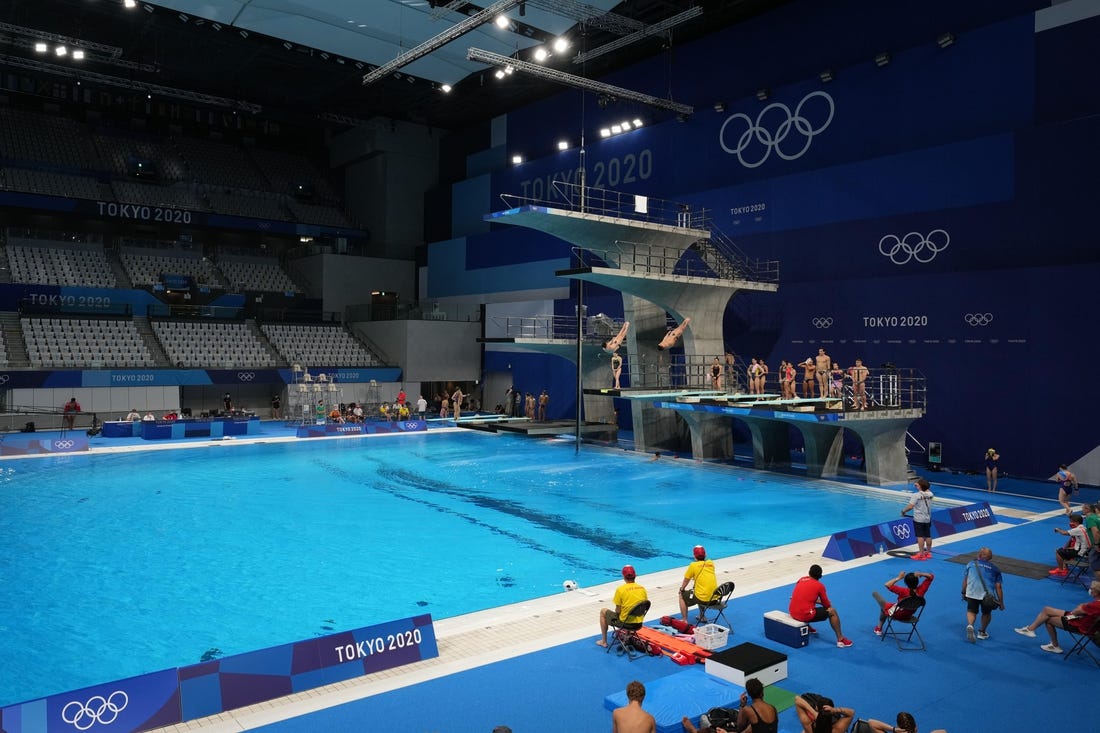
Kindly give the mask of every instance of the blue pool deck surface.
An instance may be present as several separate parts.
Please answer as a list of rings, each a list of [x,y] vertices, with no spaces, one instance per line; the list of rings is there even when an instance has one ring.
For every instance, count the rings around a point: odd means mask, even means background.
[[[852,649],[836,649],[827,624],[806,649],[779,649],[789,655],[789,678],[777,684],[787,690],[823,692],[862,716],[891,721],[896,710],[910,710],[924,730],[979,731],[1039,726],[1051,730],[1078,724],[1080,712],[1071,705],[1016,705],[995,701],[1060,699],[1066,695],[1065,679],[1100,680],[1100,670],[1086,657],[1063,658],[1038,650],[1046,635],[1033,640],[1013,633],[1012,628],[1030,622],[1044,604],[1068,608],[1088,599],[1081,587],[1006,575],[1006,611],[994,614],[990,640],[972,646],[963,640],[963,608],[957,592],[963,566],[948,559],[987,544],[1002,556],[1049,563],[1060,538],[1052,530],[1065,524],[1048,485],[1003,480],[996,496],[974,487],[973,477],[927,473],[938,496],[966,502],[989,500],[1002,522],[937,541],[933,560],[920,563],[898,557],[876,556],[842,563],[821,557],[825,537],[717,559],[720,580],[736,580],[730,644],[747,641],[775,648],[777,644],[764,638],[761,617],[768,609],[785,608],[791,585],[814,562],[825,568],[825,581],[844,622],[845,633],[857,643]],[[606,583],[436,621],[440,657],[165,729],[169,731],[338,731],[399,729],[409,731],[491,731],[496,725],[509,724],[514,731],[607,730],[611,719],[602,702],[632,679],[652,682],[684,670],[661,656],[629,662],[594,646],[597,612],[610,604],[617,582],[611,577]],[[903,653],[869,633],[878,612],[869,594],[900,571],[916,569],[937,573],[921,629],[930,647],[927,652]],[[676,595],[683,569],[673,569],[639,576],[655,603],[648,619],[677,614]],[[139,439],[93,439],[92,451],[166,450],[204,443],[199,439],[151,444]],[[241,437],[240,442],[296,441],[281,424],[264,422],[264,435]],[[774,520],[779,532],[785,522],[812,521],[812,510],[800,508]],[[792,733],[800,727],[791,710],[780,715],[780,728]],[[971,693],[979,683],[985,702],[976,711]],[[683,470],[696,470],[692,461],[682,461]],[[1063,632],[1061,645],[1068,649],[1070,640]],[[1094,501],[1091,488],[1081,496]]]

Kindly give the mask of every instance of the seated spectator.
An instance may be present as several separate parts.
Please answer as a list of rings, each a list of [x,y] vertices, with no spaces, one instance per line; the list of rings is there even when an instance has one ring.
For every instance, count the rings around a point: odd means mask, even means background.
[[[398,420],[407,420],[410,418],[411,414],[408,404],[404,402],[399,404],[397,414]]]
[[[1035,638],[1035,632],[1040,625],[1045,625],[1050,638],[1050,643],[1041,645],[1042,650],[1061,655],[1063,651],[1058,643],[1056,628],[1070,629],[1078,633],[1089,633],[1100,616],[1100,581],[1093,581],[1089,588],[1090,600],[1082,603],[1071,610],[1067,611],[1048,606],[1043,608],[1034,621],[1027,626],[1014,629],[1018,634]]]
[[[389,421],[391,418],[390,408],[388,403],[382,403],[379,409],[381,418],[384,420]]]
[[[149,411],[142,417],[142,421],[155,421],[156,419],[153,413]]]
[[[884,722],[872,719],[868,720],[867,722],[871,729],[877,733],[917,733],[917,728],[915,720],[911,714],[905,711],[897,713],[897,722],[895,726]],[[947,733],[942,728],[931,732],[932,733]]]
[[[174,411],[170,411],[164,415],[162,419],[166,421],[174,421],[178,419],[178,414]]]
[[[1050,571],[1050,575],[1063,576],[1068,574],[1067,561],[1075,560],[1079,556],[1087,555],[1091,545],[1083,523],[1082,514],[1074,513],[1069,516],[1069,529],[1054,528],[1054,531],[1069,538],[1066,545],[1056,549],[1056,555],[1057,567]]]
[[[690,563],[684,575],[679,594],[679,603],[681,611],[681,617],[684,621],[688,621],[688,608],[701,602],[710,603],[713,599],[715,591],[718,585],[713,561],[707,558],[705,548],[698,544],[693,549],[694,562]],[[688,583],[692,584],[692,589],[687,589]]]
[[[885,587],[897,596],[897,601],[910,596],[915,595],[924,597],[935,576],[931,573],[920,572],[906,573],[902,570],[896,577],[885,583]],[[897,609],[896,602],[887,602],[876,590],[872,594],[880,607],[880,614],[878,623],[873,630],[876,635],[881,635],[881,627],[888,616],[894,617],[900,620],[906,620],[912,616],[912,611],[905,609]],[[904,578],[904,585],[896,584]]]
[[[796,620],[806,622],[828,620],[837,637],[837,646],[841,648],[851,647],[854,643],[843,635],[839,616],[827,596],[825,586],[821,583],[822,569],[819,565],[815,564],[810,567],[808,575],[796,582],[789,605],[789,615]],[[811,625],[810,632],[816,633]]]
[[[344,419],[342,414],[338,408],[334,407],[329,413],[328,417],[330,422],[337,423],[344,423]]]
[[[131,411],[126,415],[124,419],[132,422],[137,421],[141,421],[142,417],[140,413],[133,408],[131,408]]]
[[[831,699],[814,693],[806,693],[795,696],[795,708],[804,733],[846,733],[849,725],[855,716],[855,711],[850,708],[843,708],[834,706]]]

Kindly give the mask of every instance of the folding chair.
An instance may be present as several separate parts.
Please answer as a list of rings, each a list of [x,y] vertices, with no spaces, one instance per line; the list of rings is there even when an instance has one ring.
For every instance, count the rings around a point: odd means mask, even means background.
[[[1087,551],[1083,554],[1078,554],[1075,558],[1072,564],[1067,565],[1067,574],[1062,576],[1060,584],[1064,584],[1068,581],[1078,582],[1084,586],[1087,591],[1090,584],[1091,580],[1088,574],[1085,572],[1089,570],[1089,552]]]
[[[608,625],[616,630],[613,636],[613,643],[608,645],[605,653],[615,648],[618,654],[624,654],[632,661],[637,657],[646,655],[645,653],[635,647],[634,643],[637,638],[637,633],[644,624],[644,617],[649,611],[651,603],[648,599],[637,604],[628,612],[627,617],[641,617],[641,620],[635,623],[629,623],[616,619],[609,620]]]
[[[881,630],[881,641],[888,636],[893,636],[899,650],[926,650],[925,643],[917,628],[919,620],[926,603],[923,597],[914,594],[901,599],[892,610],[896,615],[899,611],[907,612],[906,617],[898,618],[893,615],[888,615],[886,621]],[[893,629],[895,624],[909,625],[908,633],[898,629]],[[919,639],[919,646],[914,645],[911,640],[914,635]]]
[[[1064,660],[1068,660],[1071,655],[1078,654],[1084,654],[1091,658],[1094,663],[1100,666],[1100,660],[1090,651],[1089,647],[1090,643],[1100,646],[1100,616],[1093,623],[1086,633],[1078,632],[1066,626],[1066,630],[1074,640],[1074,644],[1064,653]]]
[[[735,586],[734,582],[728,581],[718,586],[711,601],[705,602],[697,601],[698,611],[697,624],[717,623],[719,619],[725,620],[726,626],[732,630],[732,625],[724,613]],[[718,611],[712,620],[708,620],[707,615],[711,610]]]

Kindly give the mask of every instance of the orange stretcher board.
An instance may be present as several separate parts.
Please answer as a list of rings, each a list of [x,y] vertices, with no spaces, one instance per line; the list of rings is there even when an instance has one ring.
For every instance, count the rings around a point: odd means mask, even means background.
[[[638,637],[646,641],[651,642],[662,648],[665,653],[670,656],[678,652],[695,657],[701,663],[713,652],[688,641],[660,632],[653,628],[643,626],[637,633]]]

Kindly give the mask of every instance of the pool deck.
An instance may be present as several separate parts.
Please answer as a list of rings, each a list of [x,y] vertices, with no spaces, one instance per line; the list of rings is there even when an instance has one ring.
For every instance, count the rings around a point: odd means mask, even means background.
[[[250,730],[352,702],[584,639],[596,640],[598,610],[612,606],[612,596],[620,581],[608,583],[451,618],[434,621],[439,653],[437,657],[207,717],[157,729],[162,732],[209,731],[213,733]],[[720,581],[736,579],[735,599],[790,585],[804,575],[809,564],[820,564],[827,575],[891,560],[890,556],[875,556],[843,562],[821,556],[827,536],[745,554],[715,559]],[[138,439],[94,439],[90,453],[118,453],[297,441],[292,429],[265,421],[263,435],[216,440],[195,439],[155,442]],[[665,615],[679,615],[675,600],[682,577],[682,567],[638,577],[655,603],[647,617],[651,621]],[[999,515],[1028,523],[1060,515],[1056,504],[1048,512],[1041,503],[1036,510],[996,504],[996,496],[978,492],[968,500],[989,499]],[[936,539],[937,551],[959,542],[966,550],[972,549],[974,538],[1012,528],[1015,524],[1004,523]],[[318,438],[312,440],[349,440],[379,437],[359,435]],[[888,491],[903,500],[908,493],[860,486],[861,491]],[[433,426],[432,431],[452,431],[460,428]],[[41,456],[6,457],[9,461]],[[821,633],[831,636],[827,627]]]

